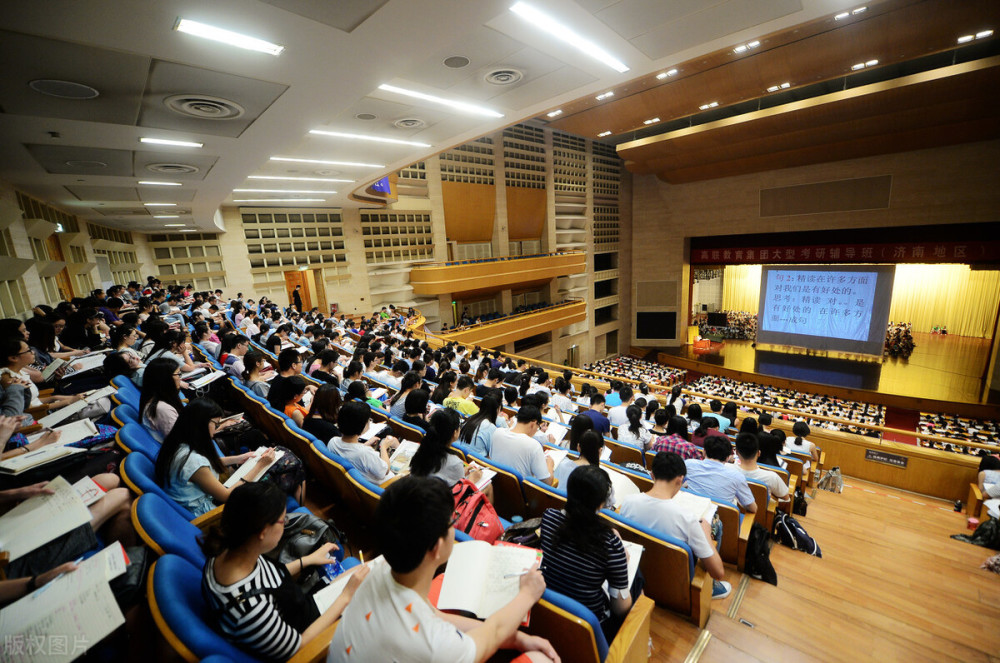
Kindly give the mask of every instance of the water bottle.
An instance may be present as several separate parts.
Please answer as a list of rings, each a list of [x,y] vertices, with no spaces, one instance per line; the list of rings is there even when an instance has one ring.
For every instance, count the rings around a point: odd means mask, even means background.
[[[332,557],[330,562],[321,566],[319,570],[319,575],[327,585],[335,578],[344,572],[344,570],[340,562]]]
[[[516,525],[522,523],[523,521],[523,517],[519,515],[516,515],[511,518],[511,521],[512,525]]]

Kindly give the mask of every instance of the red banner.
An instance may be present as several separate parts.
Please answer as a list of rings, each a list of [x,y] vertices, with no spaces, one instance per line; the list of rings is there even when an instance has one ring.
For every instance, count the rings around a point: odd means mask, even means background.
[[[1000,241],[971,241],[967,242],[936,242],[877,244],[842,244],[797,246],[733,247],[727,248],[695,249],[691,250],[691,264],[729,264],[836,263],[965,263],[1000,262]],[[725,238],[732,242],[735,237]]]

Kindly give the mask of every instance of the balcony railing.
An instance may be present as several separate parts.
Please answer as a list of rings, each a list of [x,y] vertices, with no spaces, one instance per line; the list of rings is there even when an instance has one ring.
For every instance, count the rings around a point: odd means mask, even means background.
[[[453,331],[442,332],[438,336],[443,340],[451,340],[466,345],[477,345],[487,347],[497,347],[522,339],[558,329],[587,319],[586,303],[582,300],[573,300],[564,303],[463,328]]]
[[[579,251],[573,251],[526,256],[515,256],[426,264],[413,267],[410,273],[410,282],[416,295],[431,296],[491,288],[501,289],[522,283],[542,281],[571,274],[581,273],[586,270],[586,253]]]

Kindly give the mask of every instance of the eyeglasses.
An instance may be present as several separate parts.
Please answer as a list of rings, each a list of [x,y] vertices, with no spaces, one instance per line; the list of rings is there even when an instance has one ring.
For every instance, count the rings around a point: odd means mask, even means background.
[[[178,371],[178,372],[173,373],[173,377],[181,377],[182,375],[182,373]]]
[[[17,353],[17,356],[34,353],[33,352],[33,350],[29,348],[30,349]]]

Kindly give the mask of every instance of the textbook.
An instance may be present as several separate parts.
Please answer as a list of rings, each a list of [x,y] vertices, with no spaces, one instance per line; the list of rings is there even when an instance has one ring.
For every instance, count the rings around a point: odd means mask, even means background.
[[[116,542],[81,563],[75,571],[58,576],[50,582],[0,611],[0,633],[17,634],[26,646],[5,648],[4,663],[26,663],[43,660],[47,663],[64,663],[76,659],[125,622],[108,582],[126,571],[128,560],[120,543]],[[33,649],[31,643],[36,643],[42,650]]]
[[[550,422],[547,427],[546,433],[552,435],[554,439],[554,443],[561,446],[569,430],[566,426],[556,423],[552,423]]]
[[[639,494],[639,489],[631,479],[622,473],[603,465],[601,467],[606,471],[610,478],[613,486],[614,496],[614,506],[616,510],[620,507],[623,499],[629,495]]]
[[[557,467],[568,454],[568,450],[562,449],[546,449],[544,453],[546,457],[552,458],[553,462],[553,467]]]
[[[62,477],[58,477],[47,484],[47,488],[53,491],[53,495],[39,495],[26,500],[0,517],[0,549],[9,553],[9,561],[13,561],[75,528],[90,522],[92,516],[75,488]]]
[[[684,510],[707,522],[711,522],[717,509],[717,505],[712,502],[710,498],[701,496],[682,490],[672,498],[673,502],[684,508]]]
[[[73,454],[86,452],[85,449],[57,444],[53,444],[0,462],[0,473],[16,476],[26,471]]]
[[[515,598],[519,591],[520,575],[542,560],[542,552],[536,549],[513,545],[491,545],[483,541],[468,541],[455,544],[447,564],[437,606],[441,610],[460,610],[472,613],[482,619],[486,619]]]
[[[192,381],[188,381],[188,383],[193,389],[198,389],[207,385],[212,382],[225,376],[227,374],[223,371],[213,371]]]
[[[639,568],[641,557],[644,551],[644,547],[638,544],[622,539],[622,543],[628,558],[627,564],[628,582],[628,587],[631,588]],[[609,584],[605,580],[603,587],[605,593],[610,595]]]
[[[253,456],[245,462],[229,477],[223,485],[227,488],[232,488],[242,479],[246,481],[255,481],[258,479],[246,479],[246,475],[253,469],[254,469],[259,461],[260,457],[268,448],[266,447],[260,447],[253,452]],[[272,462],[268,464],[263,472],[258,477],[263,475],[266,471],[284,455],[284,452],[280,450],[275,450],[275,457]]]
[[[399,446],[389,459],[389,466],[391,471],[397,474],[406,472],[408,473],[411,460],[420,446],[418,443],[411,441],[402,441]]]
[[[317,591],[313,595],[313,599],[321,615],[332,605],[342,592],[349,581],[354,568],[360,568],[360,564],[359,567],[353,567],[335,578],[325,587]],[[364,565],[373,570],[386,563],[382,555],[368,561]]]
[[[370,424],[368,429],[359,436],[359,439],[363,441],[367,441],[379,435],[382,431],[386,429],[388,425],[386,422],[382,422],[375,424]]]
[[[67,363],[65,360],[58,358],[54,358],[52,362],[41,372],[42,381],[44,382],[48,381],[58,369]]]
[[[63,446],[75,443],[93,436],[97,435],[99,431],[91,420],[87,419],[83,419],[52,429],[60,433],[59,439],[51,446]],[[34,442],[45,435],[47,431],[42,431],[27,436],[28,443]]]

